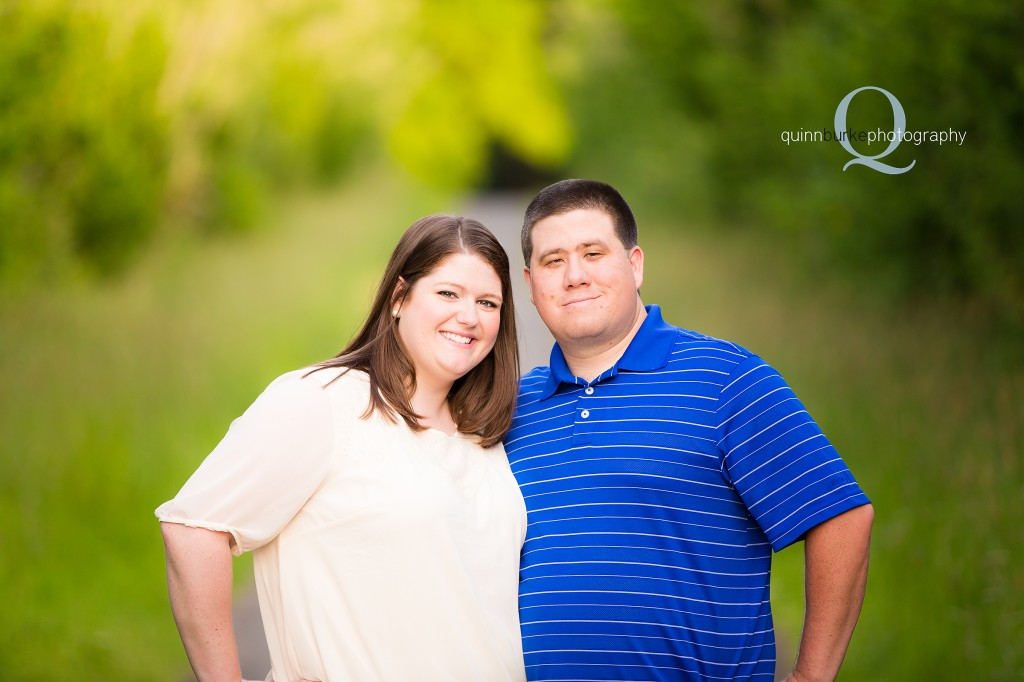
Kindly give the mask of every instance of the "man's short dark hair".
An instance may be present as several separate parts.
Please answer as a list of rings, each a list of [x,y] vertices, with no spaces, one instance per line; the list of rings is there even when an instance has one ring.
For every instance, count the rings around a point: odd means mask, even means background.
[[[533,249],[532,240],[532,230],[536,223],[551,216],[563,214],[576,210],[599,210],[605,212],[612,220],[617,236],[627,250],[638,244],[638,230],[636,221],[628,204],[618,191],[608,184],[594,180],[580,179],[566,179],[548,186],[540,191],[526,209],[521,234],[521,242],[525,265],[529,267]]]

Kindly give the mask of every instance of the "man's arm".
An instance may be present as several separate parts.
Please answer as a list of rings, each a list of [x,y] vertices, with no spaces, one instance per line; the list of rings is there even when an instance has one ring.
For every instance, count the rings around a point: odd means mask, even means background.
[[[232,589],[232,560],[229,534],[164,521],[161,525],[166,548],[168,589],[172,611],[189,660],[198,681],[241,681],[241,673],[233,628],[231,607]]]
[[[868,572],[870,535],[874,515],[872,506],[868,504],[850,510],[818,525],[808,532],[805,539],[805,617],[796,664],[787,680],[791,682],[833,681],[838,673],[862,607]]]

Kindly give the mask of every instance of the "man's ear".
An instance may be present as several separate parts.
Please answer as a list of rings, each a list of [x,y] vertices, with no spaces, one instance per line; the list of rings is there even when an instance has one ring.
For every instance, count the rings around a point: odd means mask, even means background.
[[[530,302],[536,306],[536,304],[532,285],[531,272],[529,267],[524,267],[523,273],[525,281],[530,293]]]
[[[643,281],[644,254],[640,246],[635,246],[630,249],[629,256],[630,265],[634,275],[635,287],[638,291],[641,288]]]

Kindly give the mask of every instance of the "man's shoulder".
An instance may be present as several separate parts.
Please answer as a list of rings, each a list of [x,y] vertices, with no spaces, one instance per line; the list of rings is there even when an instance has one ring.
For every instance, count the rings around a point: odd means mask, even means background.
[[[540,394],[551,376],[551,369],[548,365],[535,367],[521,377],[519,389],[518,400],[520,404],[525,401],[536,400],[536,396]]]
[[[695,331],[670,325],[677,334],[666,366],[662,372],[670,375],[692,377],[695,373],[703,375],[702,379],[719,388],[727,401],[740,393],[745,397],[737,405],[747,404],[773,390],[784,388],[790,390],[784,378],[776,368],[760,356],[743,346],[731,341]]]
[[[723,360],[727,362],[742,362],[755,357],[754,353],[743,346],[732,341],[675,325],[668,322],[665,327],[669,327],[674,335],[673,346],[670,355],[670,361],[683,359],[694,360]]]

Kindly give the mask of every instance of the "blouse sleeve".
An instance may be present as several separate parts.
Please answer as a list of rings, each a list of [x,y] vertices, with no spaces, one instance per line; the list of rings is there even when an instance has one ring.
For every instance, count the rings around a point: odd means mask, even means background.
[[[330,469],[334,435],[330,397],[316,375],[303,379],[304,369],[283,375],[272,382],[250,407],[230,425],[228,432],[173,499],[156,508],[156,516],[162,521],[227,532],[232,536],[232,552],[237,555],[260,547],[277,536],[322,484]]]

